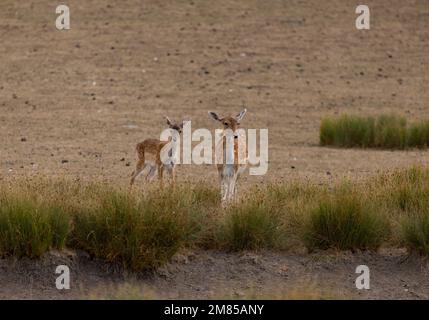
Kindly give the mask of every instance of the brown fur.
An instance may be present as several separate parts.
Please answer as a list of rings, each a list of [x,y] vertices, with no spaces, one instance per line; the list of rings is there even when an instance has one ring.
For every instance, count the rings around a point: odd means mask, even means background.
[[[248,165],[246,164],[239,163],[239,141],[238,136],[235,136],[234,143],[234,159],[233,174],[233,178],[229,177],[225,177],[225,173],[226,153],[226,137],[224,136],[220,145],[215,146],[216,149],[222,146],[223,150],[223,160],[224,160],[222,164],[217,164],[217,168],[220,179],[221,185],[221,193],[222,201],[225,202],[229,200],[236,195],[236,181],[240,173],[240,169],[243,169]],[[247,111],[245,108],[244,110],[234,117],[233,116],[219,117],[215,112],[209,112],[210,117],[215,120],[221,122],[225,130],[230,129],[235,135],[240,126],[240,121],[244,116]],[[247,160],[247,147],[245,153],[245,157]]]
[[[169,142],[156,139],[149,138],[140,143],[137,144],[136,149],[138,159],[136,165],[136,167],[131,176],[130,187],[134,184],[136,177],[144,170],[145,166],[145,160],[147,160],[148,156],[152,156],[157,167],[158,172],[158,176],[160,183],[161,189],[163,186],[163,178],[164,168],[163,164],[161,160],[161,149]],[[169,128],[179,131],[180,134],[183,126],[184,125],[178,125],[173,123],[166,117]],[[173,188],[174,187],[176,178],[175,175],[175,166],[173,166],[171,175]],[[149,175],[145,178],[148,179]]]

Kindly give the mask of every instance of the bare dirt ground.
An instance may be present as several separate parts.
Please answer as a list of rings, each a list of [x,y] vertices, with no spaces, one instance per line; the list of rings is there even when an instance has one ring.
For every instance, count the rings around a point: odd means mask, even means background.
[[[416,257],[407,257],[402,250],[385,250],[378,253],[322,253],[299,255],[286,255],[270,252],[247,252],[238,254],[208,251],[189,251],[176,255],[172,262],[153,274],[131,275],[105,264],[90,259],[85,254],[72,252],[65,254],[50,253],[40,260],[34,261],[26,259],[18,260],[6,259],[0,260],[0,299],[214,299],[242,299],[251,298],[274,299],[429,299],[429,268],[426,261]],[[71,290],[57,290],[55,286],[55,267],[62,264],[69,266],[71,271]],[[355,280],[359,274],[355,273],[356,267],[363,264],[370,268],[370,290],[357,290],[355,284]]]
[[[349,112],[368,114],[392,112],[405,116],[412,121],[427,117],[429,94],[429,2],[425,0],[374,0],[365,2],[371,9],[371,31],[358,31],[355,27],[355,1],[277,0],[216,1],[188,0],[67,1],[71,11],[71,31],[58,31],[55,27],[55,1],[22,1],[2,0],[0,6],[0,177],[34,174],[70,176],[85,179],[105,179],[125,186],[135,160],[134,144],[148,137],[157,137],[164,126],[163,114],[175,119],[192,119],[193,128],[214,128],[218,125],[207,118],[207,110],[215,110],[222,114],[235,114],[246,104],[248,113],[242,123],[245,128],[269,128],[270,167],[266,176],[244,178],[242,183],[249,185],[268,181],[307,178],[317,182],[328,182],[345,176],[362,177],[387,169],[429,163],[428,151],[344,150],[318,147],[318,130],[321,116]],[[381,255],[373,258],[388,281],[377,297],[411,298],[411,291],[396,293],[395,271],[416,284],[416,297],[427,297],[427,284],[417,266],[393,263],[394,258]],[[28,291],[25,283],[13,293],[2,285],[4,281],[23,281],[20,274],[2,273],[0,295],[22,297],[51,297],[39,286],[40,292]],[[179,179],[215,181],[216,169],[203,166],[184,166],[178,169]],[[260,271],[255,267],[255,281],[260,284],[278,279],[272,272]],[[193,262],[189,272],[200,272],[201,276],[210,269],[202,256]],[[325,276],[336,277],[334,283],[350,284],[348,276],[337,273],[335,268],[346,269],[341,262]],[[179,269],[177,275],[164,281],[179,292],[180,282],[185,283],[185,271]],[[214,263],[234,263],[241,258],[233,255],[213,254]],[[278,255],[273,259],[300,266],[299,258]],[[274,255],[264,256],[270,266]],[[45,289],[55,297],[56,291]],[[201,296],[194,291],[188,296]],[[227,276],[217,272],[219,279]]]
[[[316,1],[217,1],[128,1],[70,1],[71,15],[71,31],[58,31],[55,27],[55,1],[2,1],[0,5],[1,40],[0,57],[0,96],[1,176],[35,173],[103,178],[120,182],[127,182],[135,157],[134,144],[148,137],[158,137],[164,125],[163,114],[175,119],[192,119],[194,128],[214,128],[218,125],[208,118],[206,110],[215,110],[222,114],[237,113],[244,101],[249,111],[243,123],[244,128],[269,128],[270,162],[268,176],[252,178],[251,182],[305,176],[325,179],[328,170],[333,177],[346,175],[361,176],[383,169],[429,162],[428,151],[404,151],[342,150],[318,147],[318,130],[321,116],[345,112],[364,114],[395,112],[413,120],[427,116],[429,96],[429,3],[425,1],[368,1],[372,16],[370,32],[355,30],[355,1]],[[180,168],[181,177],[201,177],[201,173],[212,181],[217,171],[197,166]]]

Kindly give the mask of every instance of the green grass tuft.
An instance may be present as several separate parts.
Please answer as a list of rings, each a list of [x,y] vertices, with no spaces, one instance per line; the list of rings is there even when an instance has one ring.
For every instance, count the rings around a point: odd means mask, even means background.
[[[426,255],[429,255],[429,212],[427,208],[422,210],[403,217],[401,227],[402,225],[402,233],[403,241],[410,252],[415,252]]]
[[[409,127],[408,133],[407,140],[407,145],[410,146],[414,146],[420,148],[427,148],[429,145],[429,120],[428,120],[413,124]]]
[[[126,268],[138,271],[155,268],[165,263],[202,228],[199,224],[203,222],[199,211],[206,201],[212,201],[211,195],[207,190],[203,193],[194,193],[189,190],[173,190],[168,189],[161,191],[151,192],[142,198],[138,198],[134,195],[112,190],[105,192],[99,200],[99,204],[87,212],[79,212],[74,216],[75,226],[70,246],[78,247],[97,257],[113,262],[120,263]]]
[[[378,214],[358,195],[345,190],[340,190],[330,198],[321,200],[316,209],[311,212],[305,236],[305,240],[307,247],[311,250],[316,248],[323,249],[334,248],[342,250],[369,249],[376,249],[380,246],[388,232],[389,227],[384,218]]]
[[[348,148],[354,147],[369,148],[400,149],[411,148],[415,147],[420,148],[426,148],[429,144],[429,121],[425,121],[407,126],[407,122],[405,118],[395,115],[382,115],[375,117],[363,117],[355,115],[348,115],[346,114],[339,117],[326,117],[322,119],[320,129],[320,143],[323,147],[329,145]]]
[[[32,258],[39,257],[51,249],[62,249],[65,245],[67,237],[70,231],[70,217],[57,207],[38,204],[33,200],[29,199],[21,199],[13,196],[3,197],[0,201],[0,255],[4,256],[11,255],[19,257],[28,257]]]
[[[281,220],[281,215],[277,208],[272,206],[269,202],[258,199],[247,199],[242,202],[230,208],[224,217],[223,234],[222,240],[223,246],[233,250],[248,250],[265,248],[280,249],[283,247],[285,232]]]
[[[370,118],[362,118],[351,115],[342,115],[339,119],[327,118],[322,119],[320,130],[320,144],[324,146],[327,145],[333,145],[343,147],[370,147],[374,142],[374,119]]]

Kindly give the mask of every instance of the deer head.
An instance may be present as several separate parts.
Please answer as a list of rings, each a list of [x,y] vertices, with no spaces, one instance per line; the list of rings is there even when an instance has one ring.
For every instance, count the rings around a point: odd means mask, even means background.
[[[247,111],[246,107],[238,114],[235,117],[233,116],[220,117],[217,113],[209,111],[208,113],[209,115],[213,120],[221,122],[224,127],[224,129],[228,129],[232,130],[235,139],[239,138],[238,137],[238,130],[240,126],[240,122],[243,118],[245,115]]]
[[[177,131],[179,134],[182,133],[183,126],[183,122],[180,124],[178,124],[172,121],[166,116],[165,117],[165,118],[170,129]]]

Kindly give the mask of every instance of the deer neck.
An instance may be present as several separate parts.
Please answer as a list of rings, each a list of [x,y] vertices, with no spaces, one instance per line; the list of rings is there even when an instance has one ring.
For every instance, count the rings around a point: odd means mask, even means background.
[[[223,133],[223,140],[224,160],[224,164],[234,164],[235,162],[238,158],[238,139],[236,139],[232,138],[232,143],[230,142],[226,142],[229,140],[224,131]]]

